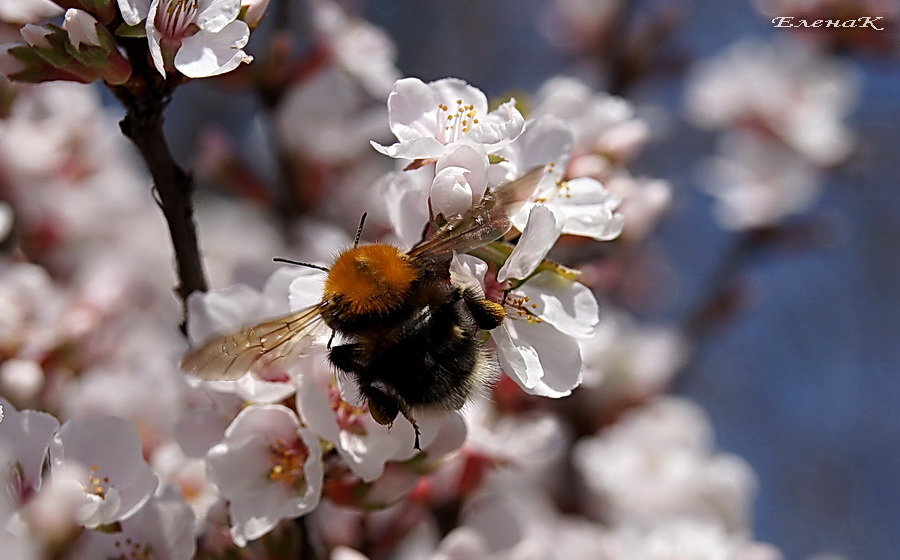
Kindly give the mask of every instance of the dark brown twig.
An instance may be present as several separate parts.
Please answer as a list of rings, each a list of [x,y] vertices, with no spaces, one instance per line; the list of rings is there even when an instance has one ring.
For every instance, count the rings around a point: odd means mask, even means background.
[[[154,194],[166,220],[173,246],[179,283],[176,289],[184,305],[184,320],[181,331],[186,331],[187,313],[186,301],[191,292],[207,290],[207,282],[200,255],[193,214],[192,195],[194,188],[193,178],[175,160],[170,151],[163,132],[163,113],[172,92],[178,84],[178,80],[171,77],[164,79],[148,61],[146,40],[122,39],[122,43],[133,66],[133,75],[129,81],[112,89],[126,108],[126,115],[119,124],[123,134],[133,142],[147,166],[153,179]]]

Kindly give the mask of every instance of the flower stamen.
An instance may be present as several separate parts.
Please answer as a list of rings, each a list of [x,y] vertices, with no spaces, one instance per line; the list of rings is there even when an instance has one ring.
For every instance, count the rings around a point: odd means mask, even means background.
[[[163,0],[159,5],[156,21],[156,27],[166,38],[184,38],[188,33],[189,26],[195,21],[199,8],[198,0]]]
[[[538,324],[543,322],[542,318],[536,314],[533,310],[539,307],[537,303],[531,302],[531,298],[527,296],[508,296],[504,302],[504,306],[511,312],[507,315],[514,319],[523,320],[531,324]]]
[[[447,136],[444,140],[445,143],[451,143],[459,140],[461,136],[468,133],[472,130],[472,126],[481,122],[477,118],[478,112],[474,105],[471,104],[465,105],[462,99],[457,99],[456,102],[457,107],[455,112],[451,112],[447,105],[442,103],[437,106],[439,113],[439,120],[441,119],[440,115],[446,113],[445,119],[449,123],[442,128],[447,132]]]
[[[88,477],[88,483],[85,487],[86,492],[97,496],[101,499],[105,499],[109,485],[109,477],[100,477],[98,474],[100,467],[95,465],[91,467],[91,473]]]
[[[268,475],[269,480],[281,482],[295,488],[305,484],[305,476],[304,465],[308,456],[308,450],[298,438],[289,444],[280,438],[269,446],[269,459],[272,466]]]

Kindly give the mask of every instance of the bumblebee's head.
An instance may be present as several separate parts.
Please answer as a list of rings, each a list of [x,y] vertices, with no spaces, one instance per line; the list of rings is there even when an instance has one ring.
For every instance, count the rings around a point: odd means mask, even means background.
[[[324,292],[324,300],[341,307],[342,313],[353,315],[383,315],[395,310],[405,302],[414,282],[419,278],[419,269],[413,265],[407,256],[396,248],[389,245],[374,244],[349,249],[342,253],[333,264],[327,276]]]

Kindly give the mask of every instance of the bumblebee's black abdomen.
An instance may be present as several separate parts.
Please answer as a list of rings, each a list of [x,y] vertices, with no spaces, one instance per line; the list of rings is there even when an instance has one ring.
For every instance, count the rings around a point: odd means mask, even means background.
[[[460,409],[485,377],[485,370],[490,370],[490,361],[480,343],[478,326],[461,293],[455,292],[439,304],[425,307],[387,334],[359,334],[354,343],[331,348],[330,361],[339,369],[354,375],[363,393],[374,392],[395,397],[408,407],[429,406],[450,409]]]
[[[435,405],[444,408],[458,409],[464,404],[471,393],[476,380],[473,375],[478,365],[481,348],[477,337],[478,329],[464,307],[462,300],[455,298],[435,309],[426,309],[402,326],[402,332],[394,343],[382,347],[360,379],[361,383],[381,381],[391,388],[411,406],[424,405]]]

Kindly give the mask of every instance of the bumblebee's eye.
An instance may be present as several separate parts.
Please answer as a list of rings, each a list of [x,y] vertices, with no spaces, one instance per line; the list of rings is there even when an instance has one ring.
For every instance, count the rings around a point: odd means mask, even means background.
[[[367,401],[370,413],[375,421],[383,425],[391,424],[396,418],[399,412],[400,405],[395,398],[374,387],[369,387],[364,391]]]

